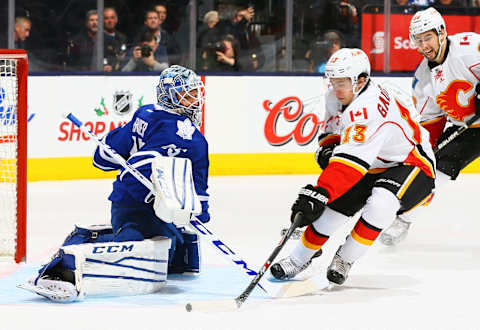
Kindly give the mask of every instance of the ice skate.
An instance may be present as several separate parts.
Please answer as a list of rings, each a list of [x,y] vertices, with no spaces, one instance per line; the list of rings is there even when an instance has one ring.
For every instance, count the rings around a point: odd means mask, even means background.
[[[322,253],[322,251],[320,248],[308,262],[302,265],[298,265],[292,260],[290,256],[282,259],[278,262],[272,265],[270,270],[272,275],[277,279],[282,280],[287,280],[293,278],[307,268],[311,263],[313,258],[319,257]]]
[[[35,279],[31,279],[26,283],[17,285],[17,287],[28,291],[36,293],[50,300],[57,302],[70,302],[75,300],[78,296],[78,292],[73,284],[69,282],[61,280],[60,278],[46,275],[39,279],[35,284]]]
[[[379,239],[381,243],[388,246],[392,246],[396,245],[405,239],[408,233],[409,228],[412,223],[403,220],[397,217],[389,227],[384,230],[381,234]]]
[[[340,247],[334,257],[330,265],[327,270],[327,277],[330,282],[340,285],[344,283],[348,276],[348,274],[353,264],[346,261],[339,255]]]

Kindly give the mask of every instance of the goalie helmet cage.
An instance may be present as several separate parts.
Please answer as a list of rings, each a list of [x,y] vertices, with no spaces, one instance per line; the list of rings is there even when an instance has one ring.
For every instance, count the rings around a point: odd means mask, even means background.
[[[0,49],[0,255],[1,259],[14,259],[17,263],[26,260],[26,227],[27,181],[27,87],[28,65],[27,54],[25,50],[7,49]]]

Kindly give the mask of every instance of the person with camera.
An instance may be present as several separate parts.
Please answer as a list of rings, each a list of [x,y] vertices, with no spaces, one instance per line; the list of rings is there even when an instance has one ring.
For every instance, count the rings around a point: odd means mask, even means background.
[[[206,47],[202,50],[202,69],[208,71],[239,71],[240,67],[238,59],[239,49],[238,41],[231,35],[224,35],[219,41],[207,43]]]
[[[164,48],[160,48],[153,33],[149,31],[145,31],[140,37],[139,44],[131,50],[131,56],[127,64],[123,67],[121,71],[126,72],[130,72],[134,71],[138,72],[157,71],[162,71],[168,67],[168,60],[166,52]]]

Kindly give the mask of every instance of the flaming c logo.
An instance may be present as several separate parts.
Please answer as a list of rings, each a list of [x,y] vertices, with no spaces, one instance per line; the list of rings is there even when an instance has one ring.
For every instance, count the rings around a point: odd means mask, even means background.
[[[444,92],[442,92],[436,97],[436,101],[437,105],[451,117],[456,120],[463,121],[465,117],[469,116],[475,112],[474,99],[474,94],[468,99],[468,103],[465,107],[458,102],[458,93],[461,91],[465,93],[471,90],[473,86],[470,82],[461,80],[456,80],[451,82]]]

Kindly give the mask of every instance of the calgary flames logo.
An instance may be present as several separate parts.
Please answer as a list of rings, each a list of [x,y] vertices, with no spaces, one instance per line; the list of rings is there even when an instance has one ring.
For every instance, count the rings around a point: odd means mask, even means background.
[[[444,92],[441,92],[436,98],[436,102],[439,107],[452,118],[459,121],[463,121],[465,117],[469,116],[475,112],[474,99],[474,94],[468,100],[468,104],[465,106],[461,105],[459,101],[459,92],[467,93],[472,90],[473,86],[470,82],[461,80],[456,80],[451,82]]]

